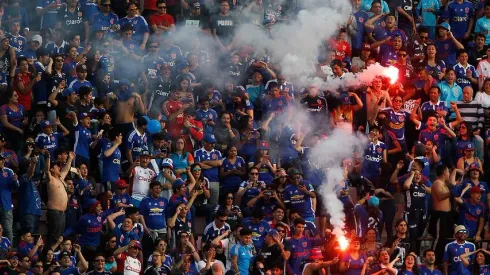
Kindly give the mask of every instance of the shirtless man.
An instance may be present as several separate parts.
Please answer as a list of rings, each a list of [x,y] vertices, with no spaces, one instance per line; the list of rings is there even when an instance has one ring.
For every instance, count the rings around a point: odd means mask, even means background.
[[[371,126],[376,119],[379,110],[387,107],[391,107],[392,103],[389,95],[387,91],[381,89],[383,84],[381,77],[375,77],[372,82],[372,86],[367,88],[366,95],[366,99],[365,106],[367,106],[367,116],[368,122]]]
[[[448,230],[448,227],[453,225],[451,209],[451,192],[450,188],[454,187],[456,175],[459,169],[455,169],[450,175],[448,167],[442,164],[436,168],[436,172],[437,178],[432,185],[431,189],[433,208],[431,212],[431,218],[429,226],[429,231],[431,235],[435,237],[433,245],[436,255],[444,255],[444,249],[447,243],[447,239],[452,237],[452,230]],[[439,261],[442,261],[440,257]]]
[[[46,173],[49,178],[48,187],[47,217],[48,227],[48,244],[45,248],[49,248],[56,243],[59,237],[63,234],[65,227],[65,213],[68,203],[68,195],[66,189],[67,187],[64,181],[70,171],[71,165],[65,165],[61,171],[61,165],[57,162],[51,162],[50,153],[44,155],[47,159],[46,164]],[[67,163],[72,163],[75,156],[75,152],[70,152]]]

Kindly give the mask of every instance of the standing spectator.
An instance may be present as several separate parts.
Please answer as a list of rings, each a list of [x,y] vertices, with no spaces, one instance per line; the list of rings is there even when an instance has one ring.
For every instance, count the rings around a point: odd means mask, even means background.
[[[443,259],[444,263],[444,270],[445,274],[453,275],[460,274],[469,274],[470,271],[468,267],[463,264],[465,263],[461,261],[460,256],[461,255],[466,253],[475,251],[475,246],[473,243],[466,241],[468,233],[464,225],[459,225],[454,228],[454,235],[455,241],[451,242],[445,247]],[[470,262],[473,260],[472,257],[468,257]]]
[[[144,237],[148,236],[152,239],[167,239],[167,218],[166,213],[168,205],[168,201],[166,198],[160,197],[161,190],[161,186],[160,182],[156,181],[151,181],[149,188],[150,194],[143,199],[140,204],[139,211],[142,216],[143,216],[147,235]],[[151,239],[147,239],[146,245],[152,242],[147,242]]]
[[[78,243],[82,248],[82,253],[86,255],[88,261],[92,261],[95,255],[97,248],[100,244],[102,225],[105,219],[105,218],[102,214],[102,207],[100,202],[94,199],[90,199],[90,207],[86,215],[82,216],[78,223],[77,228],[77,234],[79,234]]]
[[[256,251],[252,243],[252,231],[246,228],[242,228],[240,231],[239,242],[234,245],[231,249],[230,253],[231,257],[231,269],[234,271],[243,275],[248,275],[251,264],[252,265],[255,255]]]
[[[220,49],[225,52],[229,52],[234,46],[234,33],[237,26],[237,21],[230,12],[230,4],[225,0],[221,0],[220,3],[220,12],[211,18],[211,32],[213,37],[216,41]]]
[[[442,14],[441,18],[450,25],[455,38],[465,42],[469,39],[470,35],[473,30],[474,24],[475,11],[472,3],[468,1],[462,0],[457,0],[452,2],[447,5],[445,10]]]
[[[315,216],[313,206],[313,201],[316,197],[313,187],[310,182],[302,179],[302,174],[299,170],[295,169],[291,169],[288,173],[290,180],[290,184],[285,188],[284,195],[284,202],[288,209],[297,210],[302,218],[308,221],[314,222]]]
[[[39,192],[38,188],[40,181],[38,180],[33,180],[35,168],[39,160],[39,156],[32,156],[29,160],[29,165],[26,173],[21,177],[21,181],[19,189],[20,201],[23,202],[19,204],[20,223],[23,229],[27,230],[31,232],[37,232],[39,223],[39,220],[41,216],[41,209],[42,201]]]
[[[129,186],[131,197],[131,202],[135,207],[139,207],[141,201],[149,194],[150,188],[150,183],[154,180],[156,176],[156,172],[149,166],[151,159],[151,155],[147,150],[143,150],[137,160],[133,164],[131,168],[130,177],[130,186]]]
[[[169,33],[175,30],[175,23],[173,17],[169,14],[167,14],[167,5],[166,1],[162,0],[158,0],[156,4],[157,12],[149,16],[149,20],[151,29],[156,35],[164,35]]]
[[[29,66],[27,58],[21,56],[18,60],[19,72],[16,76],[14,83],[14,91],[16,91],[18,96],[18,103],[22,105],[26,112],[27,116],[31,115],[30,114],[32,98],[32,88],[35,84],[41,80],[41,73],[39,73],[34,77],[32,77],[32,73],[29,70]]]
[[[446,21],[437,26],[436,30],[439,38],[435,41],[438,57],[441,60],[445,63],[447,68],[452,68],[456,63],[456,51],[459,49],[464,49],[463,44],[459,42],[459,40],[453,36],[450,25]]]
[[[2,173],[0,176],[0,203],[1,201],[0,210],[0,223],[8,240],[13,240],[13,211],[12,192],[18,188],[19,184],[17,176],[14,171],[9,168],[5,167],[5,157],[0,154],[0,169]]]
[[[460,197],[455,197],[455,201],[459,204],[459,219],[458,223],[468,228],[468,237],[472,238],[477,242],[481,241],[483,228],[485,222],[486,210],[485,205],[481,201],[482,193],[486,191],[477,186],[472,187],[472,184],[467,184],[465,188],[462,191]],[[469,199],[462,199],[463,196],[469,189],[470,195]]]
[[[119,173],[122,155],[119,147],[122,143],[123,136],[122,133],[114,129],[109,132],[109,141],[102,150],[101,156],[103,164],[101,179],[103,185],[106,191],[114,191],[116,187],[115,183],[119,178]]]
[[[5,135],[2,136],[4,140],[9,142],[13,149],[18,152],[22,146],[22,142],[24,131],[23,132],[24,124],[24,118],[26,114],[24,107],[19,101],[19,94],[15,91],[10,91],[8,97],[8,103],[1,106],[0,109],[0,120],[3,127],[3,131],[2,131]]]
[[[81,41],[82,39],[87,47],[89,41],[90,33],[90,29],[89,18],[78,4],[78,0],[67,0],[66,6],[57,13],[56,28],[61,28],[68,31],[72,35],[76,34],[80,35]]]
[[[213,149],[216,142],[215,136],[211,134],[207,134],[204,138],[204,145],[202,148],[195,151],[194,156],[195,161],[199,163],[204,171],[203,170],[203,175],[209,180],[211,196],[210,200],[210,204],[214,205],[218,205],[219,193],[219,168],[223,162],[222,157],[220,151]]]
[[[144,18],[138,14],[138,8],[136,2],[128,2],[126,7],[127,15],[126,17],[120,19],[119,23],[123,27],[128,24],[132,26],[133,32],[132,39],[139,45],[140,50],[145,50],[149,37],[149,31],[148,24]]]

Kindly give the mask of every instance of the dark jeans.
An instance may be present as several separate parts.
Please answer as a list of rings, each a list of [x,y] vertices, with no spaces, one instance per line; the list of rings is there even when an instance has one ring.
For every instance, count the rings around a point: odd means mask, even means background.
[[[392,243],[393,233],[393,222],[396,212],[396,207],[394,198],[389,200],[380,200],[380,207],[379,207],[383,214],[383,221],[379,226],[379,235],[383,234],[383,229],[386,229],[387,241],[387,243]]]
[[[447,212],[432,210],[430,219],[429,228],[429,233],[434,237],[433,248],[437,256],[438,255],[444,255],[445,247],[448,242],[448,238],[451,238],[453,233],[453,219],[452,212],[449,211]],[[436,257],[436,265],[442,263],[442,257]]]
[[[22,229],[32,233],[34,234],[37,233],[40,216],[38,216],[31,214],[26,213],[20,216],[20,224]]]
[[[3,231],[5,237],[9,238],[10,241],[13,242],[13,211],[11,210],[5,210],[4,208],[0,208],[0,224],[2,225],[4,232]]]
[[[207,204],[204,204],[200,205],[196,205],[195,212],[195,216],[198,217],[204,217],[206,222],[206,225],[212,222],[213,222],[214,214],[214,209],[213,205]]]
[[[45,248],[48,249],[54,244],[56,243],[58,239],[63,233],[65,228],[66,218],[65,216],[66,212],[57,210],[48,209],[47,212],[47,220],[48,232],[47,245],[45,245]]]

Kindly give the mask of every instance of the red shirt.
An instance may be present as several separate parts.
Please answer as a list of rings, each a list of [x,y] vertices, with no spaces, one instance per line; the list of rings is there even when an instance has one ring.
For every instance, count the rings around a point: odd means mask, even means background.
[[[172,16],[168,14],[159,15],[155,13],[156,14],[151,15],[149,19],[150,23],[150,26],[157,25],[161,25],[165,27],[170,27],[170,26],[175,24],[174,20]]]
[[[350,58],[351,54],[351,50],[350,46],[347,41],[341,40],[343,41],[331,40],[330,39],[329,43],[331,47],[335,50],[336,57],[335,58],[340,60],[343,61],[344,57],[349,56]]]
[[[19,73],[15,76],[14,85],[14,89],[17,93],[19,97],[19,104],[23,105],[26,111],[31,110],[32,96],[32,89],[27,90],[27,91],[26,95],[19,91],[18,85],[21,81],[26,88],[29,83],[30,83],[32,74],[28,72],[24,74],[23,73]]]

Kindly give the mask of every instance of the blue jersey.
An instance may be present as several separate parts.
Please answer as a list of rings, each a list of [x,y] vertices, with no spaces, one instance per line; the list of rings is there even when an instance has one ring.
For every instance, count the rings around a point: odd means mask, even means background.
[[[78,124],[75,128],[75,137],[74,152],[78,155],[88,159],[90,158],[90,153],[89,155],[90,149],[90,144],[92,141],[91,133],[90,130],[78,123]]]
[[[46,104],[48,99],[47,86],[46,76],[45,71],[46,69],[42,63],[38,61],[35,61],[34,66],[36,72],[40,72],[42,73],[42,77],[40,81],[35,84],[34,85],[32,89],[34,96],[34,103],[39,104]]]
[[[221,167],[223,167],[225,173],[226,172],[227,172],[234,169],[240,170],[244,167],[246,167],[246,164],[243,158],[237,155],[235,163],[231,163],[229,159],[227,158],[224,159]],[[242,182],[242,178],[238,175],[231,175],[221,180],[222,184],[222,186],[226,186],[227,191],[228,190],[237,190]]]
[[[418,2],[418,4],[415,10],[416,17],[422,17],[422,25],[425,26],[429,26],[433,27],[436,26],[437,20],[436,22],[437,17],[436,13],[427,10],[433,8],[435,11],[439,11],[440,7],[439,1],[435,0],[423,0]]]
[[[214,221],[213,221],[204,228],[202,240],[203,243],[211,242],[212,241],[217,237],[221,235],[228,230],[230,230],[230,227],[228,223],[225,223],[223,227],[219,228],[216,225]]]
[[[472,204],[468,199],[464,199],[463,204],[459,206],[458,213],[459,211],[459,220],[458,225],[464,225],[468,231],[468,237],[472,238],[476,235],[478,228],[479,223],[481,218],[485,219],[485,205],[481,202],[475,203],[477,204]]]
[[[299,189],[299,186],[291,185],[286,186],[283,194],[284,198],[284,203],[287,204],[288,209],[292,209],[297,210],[302,218],[306,219],[315,217],[312,205],[312,200],[310,196]],[[304,184],[307,190],[311,192],[314,191],[313,187],[310,182],[305,180],[299,184]]]
[[[102,151],[101,155],[103,163],[103,171],[101,177],[102,182],[107,182],[109,181],[114,182],[119,179],[119,174],[121,159],[121,152],[119,148],[116,148],[113,153],[113,154],[108,157],[104,157],[104,151],[108,150],[109,149],[113,146],[113,142],[108,142],[105,147]]]
[[[303,235],[307,237],[315,237],[318,233],[315,223],[314,223],[310,221],[305,221],[305,226],[304,230]],[[291,224],[289,228],[291,236],[295,234],[295,231],[294,224]]]
[[[120,23],[121,27],[122,27],[127,24],[131,24],[133,28],[133,34],[132,39],[133,39],[139,43],[142,43],[144,33],[149,33],[149,28],[146,20],[142,16],[136,15],[135,17],[131,18],[125,17],[121,19],[120,18]]]
[[[265,183],[263,182],[257,182],[252,185],[252,187],[246,190],[241,199],[240,204],[241,207],[246,207],[249,201],[256,197],[260,194],[260,189],[265,188]],[[246,188],[249,182],[245,181],[241,183],[240,188],[241,189]]]
[[[456,81],[461,88],[462,89],[463,89],[468,86],[472,85],[470,80],[469,79],[466,74],[468,70],[471,71],[472,78],[478,79],[478,74],[474,66],[470,64],[467,64],[465,68],[461,63],[457,63],[457,64],[453,66],[456,76]]]
[[[398,55],[397,53],[391,45],[389,45],[386,47],[382,51],[380,47],[380,51],[378,54],[379,59],[381,60],[381,64],[384,66],[389,66],[391,65],[398,60]]]
[[[389,123],[390,128],[391,130],[395,135],[397,140],[402,141],[400,140],[405,140],[405,135],[404,137],[405,129],[405,121],[408,121],[410,118],[410,113],[404,110],[396,111],[391,107],[388,107],[381,110],[388,113]]]
[[[449,135],[447,131],[443,128],[439,128],[434,131],[431,131],[428,129],[421,130],[419,134],[419,141],[423,143],[424,144],[429,140],[431,140],[438,148],[442,148],[441,144],[442,145],[444,145],[446,140],[449,139]]]
[[[37,148],[43,149],[47,149],[50,154],[52,160],[56,159],[56,157],[54,154],[55,151],[58,147],[58,139],[64,136],[62,135],[64,134],[55,132],[49,135],[48,135],[44,133],[41,133],[36,137],[35,142]]]
[[[0,236],[0,250],[9,251],[11,246],[11,241],[6,237],[2,236],[1,238]]]
[[[288,104],[286,97],[282,96],[280,96],[276,98],[273,98],[264,102],[263,108],[263,112],[264,114],[268,114],[273,112],[278,114],[283,113],[286,108]]]
[[[76,267],[68,267],[68,268],[61,270],[60,269],[60,274],[63,275],[81,275],[81,274],[78,268]]]
[[[88,87],[92,88],[92,85],[90,81],[86,80],[81,81],[77,79],[75,79],[69,84],[69,88],[70,88],[74,89],[77,94],[80,88],[86,86],[84,87]]]
[[[129,205],[131,202],[131,198],[129,194],[127,193],[123,193],[125,194],[117,195],[119,194],[114,194],[112,199],[111,202],[111,209],[113,209],[113,211],[118,211],[124,208],[117,208],[117,204],[120,203],[127,205]],[[124,218],[124,216],[118,216],[114,221],[115,224],[119,224],[123,222]]]
[[[461,4],[456,1],[451,1],[447,6],[442,16],[443,19],[448,19],[451,27],[451,31],[454,37],[459,40],[463,38],[469,27],[470,19],[474,18],[475,12],[473,6],[471,2],[465,0]]]
[[[79,4],[86,17],[89,19],[89,23],[90,22],[94,15],[99,12],[99,9],[96,1],[92,0],[89,0],[85,1],[80,1]]]
[[[369,17],[368,13],[362,10],[359,10],[353,14],[356,20],[356,22],[358,34],[353,40],[352,38],[352,48],[355,49],[361,49],[363,42],[364,44],[365,31],[366,33],[365,23],[369,18]]]
[[[138,235],[131,230],[128,232],[123,232],[120,227],[115,227],[113,231],[113,232],[116,237],[117,247],[120,247],[128,245],[131,240],[139,240],[139,239]]]
[[[454,43],[451,39],[447,38],[448,39],[442,40],[436,39],[435,44],[437,51],[437,55],[436,57],[441,60],[445,63],[447,67],[451,67],[455,65],[456,63],[456,55],[457,49],[455,44]]]
[[[117,15],[112,12],[108,12],[110,13],[106,16],[102,13],[95,13],[91,18],[91,23],[90,21],[91,27],[94,31],[95,30],[99,29],[106,32],[109,31],[109,33],[114,33],[114,32],[111,28],[112,25],[116,25],[119,24],[119,19]]]
[[[424,265],[420,265],[419,267],[418,265],[419,274],[422,275],[442,275],[442,272],[438,269],[434,268],[432,271]]]
[[[380,210],[378,217],[371,217],[364,206],[359,204],[357,204],[354,209],[356,218],[357,229],[357,235],[360,237],[366,237],[366,233],[369,228],[374,228],[377,232],[381,232],[379,230],[379,225],[381,225],[383,218],[382,213]],[[378,238],[380,237],[379,235]]]
[[[12,169],[5,167],[1,169],[0,180],[0,206],[4,211],[7,210],[12,210],[13,208],[12,195],[12,191],[18,188],[19,184],[18,180],[14,182],[14,173]]]
[[[479,274],[482,275],[489,275],[490,273],[490,265],[481,265],[479,268]]]
[[[9,41],[11,47],[13,47],[16,52],[17,57],[23,56],[23,52],[25,49],[27,45],[27,41],[26,38],[20,35],[17,35],[15,36],[11,34],[8,34],[7,37]]]
[[[81,217],[77,225],[77,234],[80,234],[80,237],[78,239],[78,243],[82,246],[91,246],[95,247],[99,246],[103,220],[101,216],[92,214],[88,214]]]
[[[392,40],[397,36],[401,37],[403,45],[404,44],[406,44],[407,40],[406,34],[401,30],[399,29],[395,29],[392,31],[389,30],[385,27],[378,27],[373,30],[372,34],[373,38],[377,41],[379,41],[383,40],[388,37],[391,37]],[[380,52],[382,52],[389,48],[392,48],[390,42],[388,42],[380,46]]]
[[[443,259],[444,262],[449,262],[450,265],[448,274],[453,275],[470,275],[471,273],[470,269],[464,266],[460,258],[460,255],[470,252],[475,251],[475,245],[472,243],[466,241],[462,244],[457,243],[457,241],[454,241],[447,244],[445,248]],[[472,255],[468,257],[469,262],[472,262],[474,256]]]
[[[445,102],[446,106],[450,106],[450,102],[455,102],[463,100],[462,88],[457,84],[453,82],[453,85],[448,84],[445,80],[438,84],[439,88],[440,88],[441,92],[440,100]]]
[[[421,108],[420,106],[423,116],[424,120],[427,118],[428,114],[439,111],[444,111],[448,112],[448,109],[445,104],[445,101],[438,101],[437,103],[433,104],[432,102],[428,101],[423,103],[422,102]]]
[[[476,21],[475,29],[475,33],[482,33],[486,36],[485,45],[487,45],[487,47],[490,43],[490,19],[485,16],[483,16]]]
[[[340,261],[342,262],[346,262],[348,267],[348,269],[342,274],[347,275],[360,275],[365,262],[366,262],[367,258],[364,254],[360,254],[358,258],[354,259],[350,253],[344,253],[341,257]]]
[[[436,65],[432,66],[428,64],[425,65],[425,68],[428,74],[432,76],[437,82],[438,84],[439,80],[439,73],[441,73],[445,68],[446,70],[446,65],[444,61],[440,60],[438,61],[437,61]],[[425,81],[422,82],[425,84]]]
[[[18,194],[20,195],[19,202],[19,210],[21,215],[25,214],[29,214],[39,216],[41,216],[41,207],[42,203],[38,189],[33,180],[28,178],[25,174],[20,179],[20,185]]]
[[[287,263],[287,274],[291,274],[298,275],[302,274],[302,267],[304,263],[308,262],[309,257],[311,249],[315,246],[321,246],[326,241],[323,239],[303,236],[297,239],[294,237],[290,238],[285,241],[285,249],[291,253],[290,257]]]
[[[383,161],[383,153],[387,148],[386,144],[379,141],[375,144],[371,143],[367,144],[364,153],[364,159],[362,162],[361,175],[365,177],[372,178],[380,177],[379,176],[380,171],[379,170]]]
[[[458,185],[451,189],[451,193],[452,192],[454,196],[461,196],[462,191],[468,184],[470,185],[470,189],[473,187],[478,186],[482,191],[481,201],[485,206],[486,204],[486,200],[487,200],[486,196],[490,191],[490,190],[486,182],[480,181],[476,184],[470,180],[468,179],[463,179],[462,184]],[[463,198],[468,199],[470,196],[470,192],[466,192],[463,196]]]
[[[168,200],[162,197],[154,198],[152,196],[148,196],[143,199],[140,203],[139,212],[144,217],[146,224],[149,229],[153,229],[160,230],[167,227],[166,220],[166,208],[168,205]]]
[[[251,245],[247,245],[245,246],[240,243],[237,243],[231,248],[230,253],[231,256],[237,256],[238,260],[237,264],[239,269],[240,275],[249,275],[249,268],[252,263],[254,258],[253,249]]]
[[[208,152],[204,148],[200,148],[194,152],[194,156],[195,162],[199,162],[209,160],[215,161],[216,160],[221,160],[222,158],[221,152],[217,150],[213,149],[213,150]],[[208,169],[203,169],[203,175],[211,182],[219,182],[219,168],[217,167],[213,167]]]
[[[164,59],[159,56],[154,56],[149,54],[142,57],[141,62],[142,69],[145,73],[149,81],[155,80],[157,79],[159,75],[158,73],[160,69],[165,63]]]
[[[212,134],[215,127],[215,126],[206,124],[208,121],[212,121],[216,124],[218,120],[218,116],[215,110],[211,109],[209,109],[206,111],[201,109],[197,109],[196,112],[195,120],[200,121],[202,122],[204,130],[204,134]]]
[[[41,30],[45,30],[49,28],[55,28],[57,16],[59,9],[55,8],[54,9],[46,10],[41,19]],[[36,9],[40,9],[44,8],[53,3],[57,4],[61,4],[63,2],[60,0],[37,0],[37,5]]]
[[[252,231],[252,239],[254,246],[257,250],[261,249],[265,241],[265,237],[268,232],[270,231],[270,227],[269,223],[265,220],[263,219],[257,223],[254,223],[251,217],[247,217],[249,218],[245,218],[242,222],[243,227],[248,229]]]
[[[133,162],[137,157],[139,157],[142,151],[146,149],[148,149],[146,133],[140,134],[138,130],[136,129],[129,134],[127,139],[126,148],[131,150]]]

